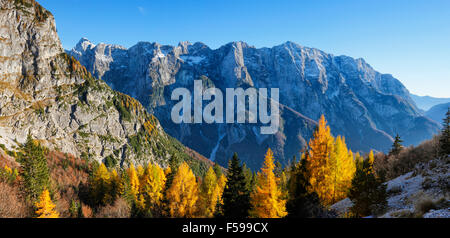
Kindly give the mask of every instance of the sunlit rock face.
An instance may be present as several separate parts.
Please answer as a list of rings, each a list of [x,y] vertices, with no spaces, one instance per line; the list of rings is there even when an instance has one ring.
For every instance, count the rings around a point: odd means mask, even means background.
[[[225,165],[234,152],[238,152],[239,156],[252,168],[260,168],[264,153],[270,146],[280,161],[286,163],[303,148],[310,137],[315,126],[315,122],[323,113],[326,117],[334,135],[343,135],[352,150],[366,152],[372,149],[380,151],[388,150],[396,133],[400,134],[407,145],[416,144],[431,137],[439,128],[435,122],[423,117],[410,97],[408,90],[396,79],[390,75],[377,72],[362,59],[356,59],[345,56],[335,56],[316,49],[304,47],[292,42],[288,42],[271,48],[255,48],[243,42],[233,42],[216,49],[211,49],[203,43],[191,44],[185,41],[176,46],[161,45],[157,43],[141,42],[128,49],[116,45],[94,44],[83,38],[69,53],[79,60],[94,75],[100,77],[114,89],[130,95],[139,100],[146,108],[157,116],[168,133],[204,155]],[[262,135],[258,133],[260,125],[238,124],[173,124],[170,115],[170,111],[175,102],[170,100],[171,92],[177,87],[188,87],[192,93],[194,81],[200,79],[210,87],[214,86],[225,92],[225,88],[247,87],[266,88],[280,88],[281,126],[278,132],[272,135]]]

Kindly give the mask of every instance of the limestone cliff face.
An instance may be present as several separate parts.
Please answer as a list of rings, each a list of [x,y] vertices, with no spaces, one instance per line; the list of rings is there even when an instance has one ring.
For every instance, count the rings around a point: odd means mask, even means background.
[[[114,89],[128,94],[139,100],[146,108],[157,116],[168,133],[204,155],[225,165],[234,152],[238,152],[241,158],[253,168],[260,168],[264,152],[270,146],[278,159],[286,161],[299,152],[310,137],[317,119],[324,113],[329,122],[333,133],[345,136],[350,147],[353,151],[388,150],[396,133],[401,135],[406,144],[419,144],[422,140],[431,138],[438,129],[438,125],[422,115],[411,98],[407,89],[396,79],[390,75],[377,72],[362,59],[356,59],[345,56],[335,56],[313,48],[304,47],[290,41],[275,47],[258,49],[243,42],[233,42],[214,50],[201,43],[191,44],[185,41],[176,46],[161,45],[157,43],[140,42],[128,49],[120,46],[103,44],[96,45],[83,38],[69,53],[75,57],[95,75],[100,77]],[[226,124],[210,125],[183,124],[178,126],[170,120],[170,110],[174,103],[169,99],[173,88],[182,87],[192,88],[195,79],[201,79],[208,85],[213,85],[221,89],[238,87],[279,88],[282,108],[282,126],[277,134],[268,136],[258,135],[259,125]]]
[[[64,52],[56,32],[53,15],[33,0],[0,0],[0,143],[11,149],[25,141],[28,133],[48,147],[79,156],[101,161],[106,159],[117,166],[132,163],[144,164],[153,161],[165,166],[170,157],[177,154],[186,159],[185,148],[166,134],[155,117],[147,112],[139,102],[128,96],[114,91],[104,82],[96,79],[75,59]]]

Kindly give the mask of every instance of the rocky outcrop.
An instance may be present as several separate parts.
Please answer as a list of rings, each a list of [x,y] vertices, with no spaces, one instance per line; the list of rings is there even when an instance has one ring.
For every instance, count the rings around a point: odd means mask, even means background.
[[[424,218],[450,217],[450,168],[449,157],[444,158],[438,158],[425,163],[418,164],[413,171],[398,177],[392,180],[387,183],[388,201],[388,212],[381,217],[426,217]]]
[[[400,134],[407,145],[416,144],[431,137],[438,129],[438,124],[422,116],[411,99],[408,90],[396,79],[390,75],[378,73],[362,59],[355,59],[345,56],[335,56],[316,49],[303,47],[290,41],[272,48],[257,49],[243,42],[234,42],[213,50],[201,43],[191,44],[185,41],[176,46],[168,46],[155,43],[141,42],[128,49],[120,46],[101,44],[96,45],[83,38],[70,53],[84,65],[96,76],[100,77],[113,88],[136,98],[149,110],[157,116],[168,133],[207,157],[215,159],[224,165],[233,152],[239,152],[241,157],[254,168],[258,168],[262,160],[263,151],[272,146],[279,160],[286,162],[299,152],[311,136],[315,121],[324,113],[335,135],[340,134],[345,136],[352,150],[357,151],[367,151],[371,149],[385,151],[389,148],[396,133]],[[282,126],[277,134],[263,137],[255,132],[257,127],[250,125],[200,125],[174,124],[170,119],[170,109],[173,104],[170,99],[171,91],[178,87],[186,87],[192,89],[194,79],[201,79],[208,85],[213,85],[221,89],[239,87],[280,88],[280,102],[283,107]]]
[[[441,157],[426,162],[418,163],[412,171],[386,182],[387,188],[387,206],[383,214],[378,214],[378,217],[387,218],[450,218],[450,168],[449,157]],[[338,202],[329,207],[336,212],[339,216],[343,216],[347,215],[353,205],[352,201],[348,198]],[[374,215],[369,217],[376,217]]]
[[[189,159],[183,146],[166,134],[156,118],[147,112],[138,101],[126,95],[113,91],[105,82],[96,79],[77,60],[65,53],[58,38],[52,14],[32,0],[0,0],[0,141],[7,149],[12,150],[25,141],[28,134],[49,148],[72,154],[76,156],[103,161],[116,166],[132,163],[141,164],[155,162],[165,166],[169,158],[176,154],[183,159]]]

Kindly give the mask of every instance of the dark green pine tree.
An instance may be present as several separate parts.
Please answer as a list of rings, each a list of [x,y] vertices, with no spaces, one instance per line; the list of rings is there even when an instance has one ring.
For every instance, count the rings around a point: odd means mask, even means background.
[[[225,188],[222,196],[223,200],[222,212],[224,217],[229,218],[247,218],[249,215],[249,211],[251,207],[250,198],[250,192],[248,189],[248,185],[246,181],[246,177],[244,174],[243,168],[240,164],[237,154],[235,153],[233,157],[229,163],[227,177],[227,184]]]
[[[353,216],[358,217],[363,217],[382,212],[386,208],[387,204],[387,197],[385,181],[384,176],[377,177],[374,172],[373,167],[368,158],[363,161],[359,163],[361,163],[357,168],[355,175],[352,181],[352,186],[349,193],[349,197],[354,204],[350,210]]]
[[[252,170],[244,163],[242,163],[242,169],[245,177],[246,185],[247,183],[247,188],[250,193],[253,191],[254,187],[256,184],[256,174],[252,172]]]
[[[167,176],[167,178],[165,187],[166,191],[171,185],[175,175],[177,173],[178,169],[178,168],[182,162],[181,160],[177,154],[171,154],[171,156],[169,160],[170,173]]]
[[[37,199],[43,191],[45,189],[50,189],[50,179],[49,170],[46,157],[44,148],[36,141],[33,140],[30,134],[29,134],[26,142],[23,146],[22,151],[18,155],[18,159],[22,167],[21,172],[21,177],[23,178],[24,184],[28,196],[33,202]]]
[[[446,156],[450,155],[450,106],[446,114],[446,118],[444,120],[443,127],[439,143],[440,147],[439,154],[442,156]]]
[[[404,141],[402,140],[401,140],[400,136],[397,134],[395,138],[394,142],[391,149],[389,153],[389,155],[393,155],[396,156],[400,153],[403,148],[403,145],[401,143]]]
[[[312,192],[308,192],[308,188],[310,185],[308,180],[306,177],[306,159],[302,159],[301,161],[297,163],[295,157],[289,169],[290,176],[288,182],[289,199],[288,200],[286,206],[289,218],[312,218],[323,217],[327,214],[320,202],[319,198],[316,193]]]

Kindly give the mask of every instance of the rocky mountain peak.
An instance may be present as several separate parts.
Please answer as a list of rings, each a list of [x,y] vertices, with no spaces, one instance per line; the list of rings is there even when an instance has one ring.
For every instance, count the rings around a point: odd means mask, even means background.
[[[86,38],[83,37],[77,44],[73,49],[79,52],[84,52],[89,49],[91,49],[95,47],[95,45]]]
[[[256,48],[244,42],[232,42],[213,50],[202,43],[180,44],[176,47],[143,42],[123,51],[121,55],[113,56],[102,78],[116,89],[135,97],[159,118],[170,134],[198,151],[203,155],[215,159],[225,166],[231,152],[237,151],[250,166],[258,168],[260,164],[255,158],[263,158],[265,146],[272,147],[279,158],[287,160],[303,148],[314,127],[314,122],[324,113],[334,133],[346,136],[349,146],[355,151],[368,151],[372,149],[384,151],[389,148],[396,133],[400,133],[407,144],[416,144],[431,137],[438,129],[439,125],[422,116],[409,96],[408,90],[396,79],[390,75],[377,72],[362,59],[356,59],[346,56],[335,56],[314,48],[309,48],[289,41],[271,48]],[[171,106],[170,93],[174,87],[191,87],[194,79],[202,79],[209,85],[213,85],[221,89],[253,86],[257,88],[279,88],[284,125],[280,132],[272,136],[260,136],[252,125],[175,125],[170,120],[170,110]],[[82,62],[88,69],[102,59],[86,51],[86,60]],[[244,149],[255,143],[259,145],[250,151]]]
[[[48,59],[56,56],[64,51],[57,34],[54,19],[52,14],[40,6],[37,2],[25,0],[19,1],[1,0],[0,25],[0,42],[1,40],[0,49],[2,60],[0,60],[0,67],[4,73],[9,75],[9,77],[3,77],[0,81],[16,86],[20,84],[29,84],[24,80],[39,76],[40,83],[32,82],[33,86],[37,86],[44,84],[51,83],[55,84],[57,82],[48,82],[49,78],[46,72],[52,72]]]

